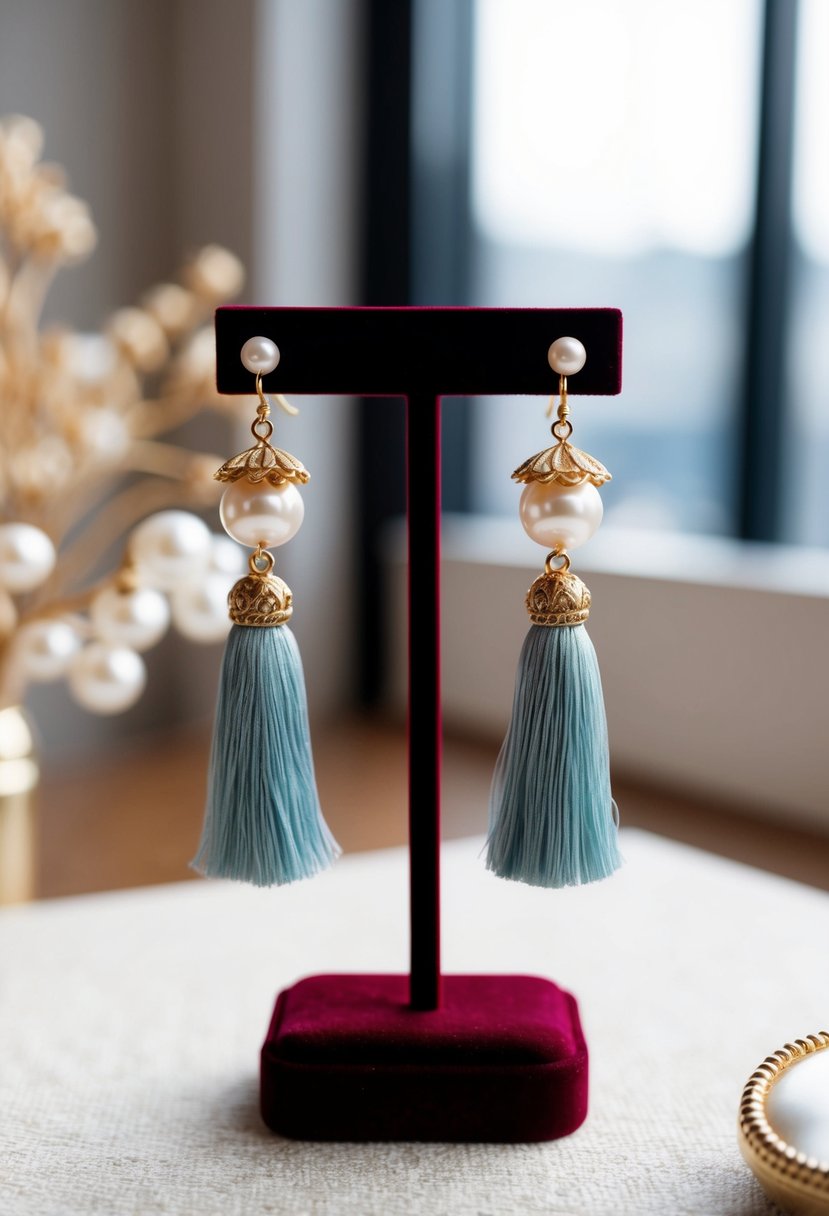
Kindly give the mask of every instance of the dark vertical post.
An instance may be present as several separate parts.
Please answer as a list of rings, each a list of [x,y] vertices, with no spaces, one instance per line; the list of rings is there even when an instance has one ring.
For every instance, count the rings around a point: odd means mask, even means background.
[[[472,70],[474,35],[474,0],[416,0],[412,8],[410,214],[411,250],[410,281],[411,302],[418,306],[470,304],[470,261],[471,239],[469,213],[472,118]],[[471,435],[473,405],[467,398],[457,398],[442,412],[443,506],[449,512],[470,511],[472,492]]]
[[[361,303],[371,306],[407,305],[410,301],[410,97],[412,0],[364,0],[364,64],[365,94]],[[358,503],[360,542],[357,548],[361,586],[378,586],[383,575],[379,541],[387,521],[404,513],[401,471],[405,439],[402,410],[375,396],[360,401],[357,443],[358,460],[372,470],[372,476],[362,481]],[[374,612],[359,617],[357,643],[360,704],[368,708],[376,706],[384,691],[387,626],[380,604]]]
[[[785,381],[786,322],[792,253],[791,220],[792,163],[794,127],[797,0],[766,0],[763,42],[755,222],[748,275],[746,361],[741,418],[741,463],[739,481],[739,534],[744,540],[777,540],[780,533],[784,464],[779,455],[783,431],[782,399]]]
[[[407,443],[409,668],[409,805],[411,945],[410,1004],[416,1010],[434,1010],[440,1006],[440,794],[442,735],[440,673],[440,397],[419,393],[408,398],[406,421]]]

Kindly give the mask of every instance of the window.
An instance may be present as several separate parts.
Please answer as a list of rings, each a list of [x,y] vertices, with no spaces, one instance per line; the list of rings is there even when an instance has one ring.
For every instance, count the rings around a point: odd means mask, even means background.
[[[806,0],[801,5],[796,64],[796,96],[793,182],[793,214],[794,264],[788,336],[786,402],[790,403],[789,434],[785,461],[789,491],[785,506],[785,537],[804,544],[829,545],[829,499],[826,470],[829,459],[829,241],[829,80],[825,68],[825,50],[829,43],[829,7],[821,0]]]
[[[758,125],[761,7],[757,0],[683,2],[592,0],[478,0],[475,11],[471,192],[472,250],[471,302],[478,304],[620,306],[626,318],[624,398],[574,402],[575,442],[598,455],[617,476],[603,494],[608,522],[725,534],[736,531],[734,469],[743,359],[741,332],[747,247],[751,238]],[[537,401],[478,403],[472,509],[495,512],[515,510],[515,491],[505,473],[543,443],[543,415]]]
[[[823,0],[673,0],[456,0],[412,0],[412,303],[619,305],[626,317],[624,398],[589,402],[575,414],[578,441],[604,459],[617,476],[604,495],[609,519],[618,523],[773,541],[829,545],[829,506],[823,473],[829,451],[829,414],[825,402],[829,352],[823,339],[829,318],[829,88],[820,57],[829,37],[829,12]],[[444,453],[450,509],[511,513],[515,497],[504,471],[541,442],[539,403],[483,401],[445,411]]]
[[[572,402],[576,441],[611,466],[616,478],[603,494],[609,521],[668,530],[644,544],[621,555],[610,527],[583,553],[597,597],[593,634],[601,652],[616,763],[630,772],[824,820],[826,788],[820,741],[829,555],[740,544],[741,539],[829,545],[829,506],[824,469],[829,451],[829,419],[823,387],[829,379],[829,90],[820,57],[829,39],[829,9],[824,0],[674,0],[670,5],[648,0],[412,0],[410,280],[387,298],[421,304],[620,306],[626,317],[624,395]],[[447,511],[473,513],[450,521],[444,533],[444,596],[464,596],[462,617],[449,610],[443,686],[447,718],[471,729],[492,730],[513,671],[516,640],[507,599],[492,601],[512,567],[531,577],[533,554],[525,561],[515,517],[518,494],[508,474],[544,441],[543,403],[520,399],[446,404],[443,449]],[[795,706],[783,725],[791,732],[781,741],[780,704]],[[388,125],[389,109],[375,104],[373,122]],[[653,614],[637,612],[645,593]],[[474,515],[505,514],[503,523]]]

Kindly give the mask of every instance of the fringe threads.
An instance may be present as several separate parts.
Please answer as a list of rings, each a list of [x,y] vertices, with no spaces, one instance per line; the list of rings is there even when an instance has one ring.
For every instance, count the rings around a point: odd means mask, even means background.
[[[576,885],[608,877],[623,861],[618,850],[616,810],[610,787],[607,725],[596,653],[583,625],[555,627],[533,625],[521,650],[510,724],[496,764],[490,800],[490,831],[487,843],[487,868],[501,877],[545,887]]]
[[[246,881],[258,886],[281,885],[309,877],[328,867],[341,851],[323,819],[315,781],[302,662],[296,640],[288,627],[232,626],[223,661],[211,755],[205,820],[199,849],[190,866],[205,875]]]

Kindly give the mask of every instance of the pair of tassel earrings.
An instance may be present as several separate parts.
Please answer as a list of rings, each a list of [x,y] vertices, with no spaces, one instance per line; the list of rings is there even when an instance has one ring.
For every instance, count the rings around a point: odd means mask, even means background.
[[[531,626],[520,656],[511,721],[497,762],[491,795],[486,867],[501,877],[547,887],[574,885],[606,877],[619,866],[616,813],[610,789],[607,729],[596,655],[583,625],[589,614],[590,592],[570,570],[569,551],[588,540],[600,525],[603,509],[597,487],[611,479],[603,465],[569,443],[571,433],[566,378],[583,368],[587,353],[576,338],[560,338],[550,346],[549,363],[560,376],[557,417],[552,427],[555,444],[525,461],[512,477],[525,485],[520,504],[521,523],[530,537],[550,550],[543,571],[525,598]],[[220,505],[221,523],[232,538],[252,550],[248,574],[233,587],[229,597],[231,628],[223,662],[212,746],[204,829],[193,867],[205,875],[232,878],[267,887],[309,877],[330,865],[341,852],[323,819],[315,782],[303,672],[297,644],[287,624],[292,614],[292,594],[283,580],[274,575],[271,549],[290,541],[302,523],[304,508],[298,488],[310,479],[299,460],[269,443],[274,430],[261,378],[276,368],[281,354],[272,340],[258,336],[245,343],[240,359],[254,376],[259,405],[251,428],[256,444],[225,463],[214,476],[228,485]],[[276,399],[289,412],[296,412],[280,397]]]

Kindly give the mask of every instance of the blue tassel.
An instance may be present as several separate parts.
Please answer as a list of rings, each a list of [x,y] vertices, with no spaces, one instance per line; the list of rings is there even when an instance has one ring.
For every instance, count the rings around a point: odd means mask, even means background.
[[[490,832],[487,844],[487,867],[496,875],[538,886],[562,888],[608,877],[620,866],[615,810],[610,787],[607,726],[596,654],[583,624],[562,626],[532,625],[521,652],[510,724],[496,766],[490,801]]]
[[[263,627],[234,624],[229,635],[222,670],[210,765],[207,806],[199,850],[191,865],[204,875],[244,880],[259,886],[281,885],[311,876],[330,865],[340,852],[322,816],[315,782],[302,663],[296,641],[287,626]]]

